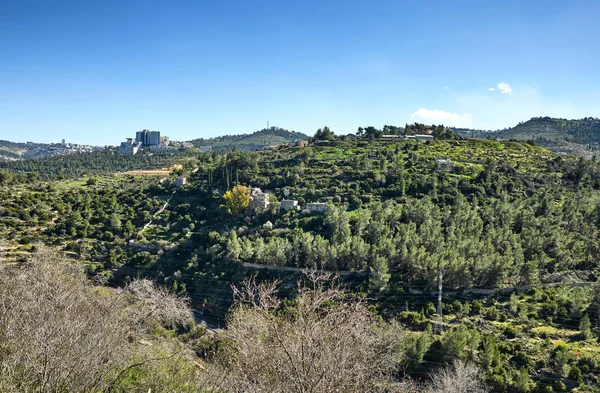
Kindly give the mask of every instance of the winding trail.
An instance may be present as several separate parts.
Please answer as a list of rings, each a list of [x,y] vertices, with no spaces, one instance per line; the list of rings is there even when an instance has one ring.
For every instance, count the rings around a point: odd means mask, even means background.
[[[138,239],[143,233],[152,223],[154,219],[164,211],[177,191],[177,189],[175,189],[172,193],[171,195],[165,203],[159,210],[155,212],[149,222],[145,224],[143,228],[137,233],[137,234]]]

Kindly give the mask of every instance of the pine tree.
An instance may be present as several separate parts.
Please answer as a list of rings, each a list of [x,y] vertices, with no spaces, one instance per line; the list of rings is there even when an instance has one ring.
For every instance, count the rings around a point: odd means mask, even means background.
[[[585,314],[581,319],[579,326],[580,334],[583,339],[586,340],[591,337],[591,325],[590,320],[588,314]]]
[[[375,259],[373,266],[369,269],[371,270],[371,275],[369,281],[370,289],[375,292],[380,292],[384,291],[387,287],[391,276],[388,272],[389,271],[388,264],[386,259],[382,257],[379,257]]]
[[[531,387],[530,384],[530,378],[528,372],[526,368],[522,368],[519,372],[515,381],[515,386],[517,391],[522,393],[526,393],[530,392]]]

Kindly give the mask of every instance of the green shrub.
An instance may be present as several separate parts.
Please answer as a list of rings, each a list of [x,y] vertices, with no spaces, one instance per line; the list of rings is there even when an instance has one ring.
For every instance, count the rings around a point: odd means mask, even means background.
[[[509,326],[505,328],[503,333],[508,339],[512,339],[516,338],[517,334],[517,333],[516,329],[512,326]]]
[[[396,317],[398,321],[412,328],[421,330],[425,328],[429,322],[425,316],[420,313],[412,311],[402,311]]]

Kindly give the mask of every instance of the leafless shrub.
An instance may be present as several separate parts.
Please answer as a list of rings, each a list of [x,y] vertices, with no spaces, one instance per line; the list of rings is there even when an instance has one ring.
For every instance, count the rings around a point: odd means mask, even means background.
[[[30,392],[100,391],[114,370],[124,366],[128,349],[129,322],[118,297],[99,294],[96,289],[88,284],[81,268],[64,262],[58,254],[45,250],[37,252],[31,261],[21,268],[4,268],[0,277],[0,392]]]
[[[81,265],[66,260],[58,253],[42,248],[23,266],[0,264],[0,392],[88,392],[147,391],[153,387],[161,391],[198,392],[204,386],[218,386],[222,378],[217,369],[196,367],[180,344],[156,340],[143,336],[139,326],[157,321],[173,326],[190,321],[191,315],[187,301],[179,298],[145,280],[135,282],[121,294],[108,288],[93,286],[86,278]]]
[[[124,290],[136,304],[140,319],[146,321],[152,318],[162,325],[174,328],[184,326],[193,320],[193,315],[191,311],[189,298],[180,297],[163,287],[159,287],[152,281],[145,279],[136,279],[127,285]]]
[[[399,338],[396,330],[385,330],[375,319],[362,302],[349,299],[339,287],[326,288],[321,277],[312,277],[308,285],[299,282],[300,291],[293,307],[282,313],[280,309],[280,301],[275,294],[277,283],[267,284],[258,284],[253,280],[246,281],[242,288],[233,288],[238,305],[229,317],[227,335],[232,340],[233,352],[227,361],[232,372],[234,392],[299,392],[376,392],[394,368],[398,359],[395,349]]]
[[[470,364],[466,364],[456,359],[452,365],[442,369],[433,374],[430,382],[425,389],[425,393],[484,393],[488,392],[488,388],[484,384],[481,377],[482,373],[478,368]]]

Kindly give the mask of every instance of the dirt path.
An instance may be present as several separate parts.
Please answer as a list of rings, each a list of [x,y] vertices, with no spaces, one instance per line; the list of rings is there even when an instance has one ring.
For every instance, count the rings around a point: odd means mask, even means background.
[[[149,222],[145,224],[143,228],[137,233],[137,237],[140,237],[147,228],[152,224],[153,220],[165,210],[168,205],[175,194],[177,190],[175,189],[172,193],[171,195],[165,203],[159,210],[155,212]]]

